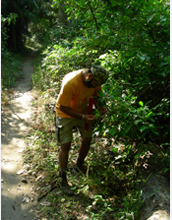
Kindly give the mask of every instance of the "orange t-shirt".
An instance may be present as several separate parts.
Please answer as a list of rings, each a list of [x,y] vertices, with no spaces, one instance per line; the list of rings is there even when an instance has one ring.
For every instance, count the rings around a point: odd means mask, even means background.
[[[101,86],[100,86],[96,88],[89,88],[84,85],[82,81],[81,74],[83,70],[84,69],[82,69],[67,74],[64,78],[62,84],[61,89],[56,102],[56,115],[59,117],[68,118],[72,118],[72,117],[59,110],[59,104],[63,106],[67,106],[80,113],[86,113],[89,101],[89,99],[93,96],[97,96],[99,91],[101,90]]]

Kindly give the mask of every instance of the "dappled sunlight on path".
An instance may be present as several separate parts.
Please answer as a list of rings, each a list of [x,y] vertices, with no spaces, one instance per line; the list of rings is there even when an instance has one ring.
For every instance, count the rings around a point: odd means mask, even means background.
[[[30,117],[31,119],[32,102],[33,98],[30,91],[31,89],[31,75],[34,71],[32,64],[33,59],[31,57],[27,57],[24,62],[22,71],[25,77],[18,82],[18,86],[14,89],[14,93],[10,105],[6,107],[5,111],[2,112],[1,121],[1,220],[16,220],[23,219],[27,220],[36,219],[32,211],[34,209],[34,205],[36,205],[36,196],[32,189],[32,184],[33,180],[31,178],[26,182],[22,181],[23,176],[20,175],[20,171],[22,174],[23,165],[23,161],[22,154],[23,150],[27,147],[25,140],[25,135],[30,131],[29,122]]]

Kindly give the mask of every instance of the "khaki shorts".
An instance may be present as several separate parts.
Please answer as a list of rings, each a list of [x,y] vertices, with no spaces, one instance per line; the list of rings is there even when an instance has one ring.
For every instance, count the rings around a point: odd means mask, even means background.
[[[73,137],[73,131],[72,131],[74,126],[76,126],[78,129],[83,139],[84,138],[88,138],[92,137],[92,133],[91,124],[89,125],[89,129],[88,131],[84,130],[85,122],[79,119],[56,117],[56,136],[59,143],[62,144],[68,143],[72,141]]]

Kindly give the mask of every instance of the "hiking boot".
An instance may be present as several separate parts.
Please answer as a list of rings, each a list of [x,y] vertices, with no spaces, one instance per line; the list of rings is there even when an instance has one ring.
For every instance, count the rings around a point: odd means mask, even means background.
[[[67,195],[69,196],[73,196],[74,194],[74,192],[69,185],[67,181],[67,179],[66,172],[64,171],[60,171],[59,175],[62,179],[61,186],[62,191]]]
[[[64,194],[68,196],[73,196],[76,194],[74,192],[69,185],[67,186],[62,186],[61,188]]]
[[[64,186],[68,186],[67,178],[66,173],[65,171],[61,171],[60,170],[59,175],[62,179],[61,185]]]

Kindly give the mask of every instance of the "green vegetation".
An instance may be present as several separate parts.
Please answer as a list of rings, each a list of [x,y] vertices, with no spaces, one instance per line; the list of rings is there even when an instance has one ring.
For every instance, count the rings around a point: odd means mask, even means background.
[[[100,64],[109,70],[110,76],[107,82],[102,88],[100,99],[103,105],[105,102],[108,110],[104,117],[99,117],[94,126],[94,140],[86,162],[87,171],[86,175],[79,174],[72,170],[77,157],[80,140],[76,133],[74,137],[74,141],[71,151],[69,165],[69,181],[76,193],[76,198],[64,196],[60,190],[49,194],[46,198],[47,203],[41,203],[42,216],[52,219],[73,219],[136,219],[140,201],[140,189],[138,185],[145,179],[142,175],[143,167],[147,167],[150,158],[163,160],[165,167],[158,172],[169,173],[169,153],[170,125],[169,120],[170,90],[170,28],[169,1],[140,0],[122,1],[107,0],[97,1],[90,0],[64,1],[50,0],[45,1],[35,0],[34,15],[29,13],[32,6],[31,1],[24,1],[25,5],[28,5],[27,19],[22,21],[26,25],[21,25],[21,40],[27,47],[41,49],[42,53],[35,62],[35,72],[32,77],[34,90],[39,91],[37,100],[34,104],[38,106],[39,111],[33,118],[34,133],[27,138],[29,147],[26,153],[25,161],[31,174],[37,176],[42,175],[40,193],[44,193],[54,180],[59,180],[58,174],[58,147],[54,133],[53,116],[54,104],[58,94],[63,76],[68,72],[89,66],[93,63]],[[1,17],[2,21],[2,88],[7,88],[14,84],[12,76],[18,77],[19,71],[7,72],[8,62],[14,63],[16,67],[21,65],[12,54],[8,41],[12,36],[5,28],[11,28],[10,24],[17,25],[17,18],[22,16],[21,7],[18,3],[19,11],[9,11]],[[150,153],[148,147],[149,143],[162,146],[162,151],[155,154]],[[6,77],[10,80],[5,81]]]
[[[11,51],[9,50],[7,46],[7,42],[8,38],[6,25],[10,25],[11,23],[15,23],[17,16],[18,15],[14,13],[10,13],[6,18],[1,15],[1,104],[2,106],[8,104],[9,102],[9,96],[10,88],[15,86],[16,84],[16,80],[17,80],[22,77],[21,69],[22,63],[22,59],[20,54],[19,53],[15,54]]]

